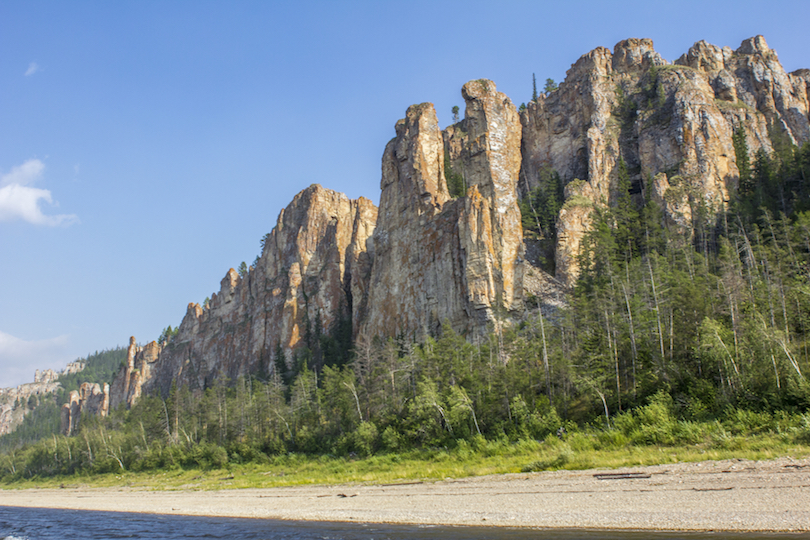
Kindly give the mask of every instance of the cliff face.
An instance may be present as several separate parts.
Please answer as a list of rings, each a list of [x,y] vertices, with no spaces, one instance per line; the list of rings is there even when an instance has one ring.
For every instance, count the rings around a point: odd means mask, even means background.
[[[153,377],[153,367],[160,357],[161,346],[155,342],[151,342],[144,347],[139,347],[134,337],[131,337],[127,351],[126,363],[122,366],[115,378],[112,385],[106,390],[109,395],[108,400],[108,407],[116,408],[124,401],[129,407],[141,396],[143,384],[151,381]],[[78,412],[81,412],[81,402],[84,394],[74,396],[75,392],[71,392],[69,403],[63,406],[62,432],[72,432],[73,421],[69,419],[78,417],[73,408],[78,406]],[[68,419],[65,419],[65,406],[69,406]]]
[[[571,286],[578,275],[576,258],[582,237],[588,229],[594,205],[611,205],[617,197],[620,160],[630,175],[631,193],[649,195],[662,205],[668,223],[689,230],[693,211],[699,204],[711,212],[722,209],[740,180],[732,138],[735,129],[743,129],[751,153],[763,148],[770,153],[776,136],[798,145],[810,139],[807,69],[786,75],[775,54],[761,36],[745,40],[736,51],[699,42],[671,66],[654,51],[651,39],[628,39],[617,44],[612,52],[600,47],[577,60],[558,89],[530,104],[520,117],[523,125],[521,189],[524,194],[541,183],[543,168],[556,169],[565,184],[567,205],[559,215],[556,257],[557,277]]]
[[[61,410],[61,417],[60,432],[65,435],[72,435],[76,429],[82,413],[100,416],[105,416],[109,413],[110,397],[110,385],[106,383],[102,386],[96,383],[89,383],[85,382],[80,387],[79,391],[71,391],[69,397],[68,403],[63,404]]]
[[[389,142],[383,155],[380,210],[374,237],[374,257],[363,333],[370,337],[404,335],[418,339],[436,333],[445,321],[460,332],[485,332],[497,309],[514,310],[522,306],[522,235],[516,190],[520,161],[520,122],[512,103],[490,80],[468,82],[461,91],[467,105],[463,132],[459,129],[450,134],[441,132],[432,104],[414,105],[396,125],[397,136]],[[456,160],[467,181],[467,196],[451,201],[445,178],[445,137],[449,137],[457,151]]]
[[[77,373],[84,369],[85,364],[81,362],[70,362],[64,370],[58,372],[52,369],[36,370],[33,383],[25,383],[12,388],[0,388],[0,435],[11,433],[21,424],[25,416],[37,407],[43,400],[53,398],[52,394],[63,387],[57,380],[59,376]]]
[[[378,210],[366,199],[351,200],[344,195],[314,185],[299,193],[280,214],[274,229],[265,239],[263,251],[256,266],[242,276],[231,268],[221,282],[219,292],[212,295],[207,307],[190,303],[177,335],[167,344],[150,343],[140,348],[131,338],[127,365],[123,366],[111,388],[111,406],[130,405],[145,391],[156,388],[167,392],[173,380],[196,389],[204,388],[217,379],[225,380],[260,371],[270,372],[277,355],[282,354],[288,362],[293,353],[321,334],[328,335],[341,320],[351,320],[362,312],[370,263],[367,242],[374,229]]]
[[[256,266],[241,276],[231,269],[206,307],[191,303],[177,335],[170,342],[139,347],[132,338],[127,361],[111,387],[110,405],[132,404],[142,393],[156,389],[167,392],[173,380],[200,390],[217,380],[274,369],[279,358],[289,363],[296,352],[339,326],[351,325],[352,338],[402,336],[418,340],[439,331],[446,324],[471,338],[524,315],[528,302],[547,310],[565,303],[560,282],[571,286],[578,276],[577,258],[595,208],[613,205],[624,188],[639,202],[647,196],[661,205],[667,223],[689,235],[697,206],[714,213],[724,207],[740,181],[732,135],[742,129],[751,153],[787,142],[798,144],[810,140],[808,91],[810,70],[786,74],[762,37],[745,40],[736,51],[699,42],[672,65],[655,52],[649,39],[628,39],[617,44],[613,51],[599,47],[577,60],[558,89],[529,104],[521,114],[491,80],[473,80],[461,88],[466,107],[464,120],[441,131],[432,103],[411,106],[395,127],[396,134],[383,151],[380,208],[313,185],[303,191],[280,213]],[[556,280],[536,267],[537,255],[526,256],[518,199],[550,178],[547,171],[557,171],[564,185],[564,201],[556,222]],[[452,199],[447,182],[447,177],[463,179],[462,196]]]

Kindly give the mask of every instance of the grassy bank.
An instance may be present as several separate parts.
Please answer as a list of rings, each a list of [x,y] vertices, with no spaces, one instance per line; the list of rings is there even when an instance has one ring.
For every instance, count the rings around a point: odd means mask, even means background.
[[[472,444],[460,441],[454,449],[435,449],[383,454],[366,457],[310,456],[302,454],[288,454],[269,458],[262,462],[231,464],[228,468],[206,470],[178,468],[172,470],[60,476],[3,482],[5,489],[95,487],[127,487],[137,489],[177,489],[204,490],[277,487],[311,484],[372,483],[392,483],[435,480],[473,476],[565,469],[614,468],[736,458],[754,460],[764,460],[787,456],[798,458],[810,456],[810,444],[796,441],[796,437],[789,433],[772,433],[713,436],[695,444],[641,445],[623,442],[620,430],[578,432],[565,436],[563,441],[551,435],[543,441],[525,440],[514,442],[474,440]]]

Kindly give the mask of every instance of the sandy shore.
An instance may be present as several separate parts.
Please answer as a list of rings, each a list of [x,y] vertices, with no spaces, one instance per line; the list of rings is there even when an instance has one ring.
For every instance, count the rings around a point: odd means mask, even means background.
[[[72,488],[60,489],[0,490],[0,505],[172,514],[330,521],[569,528],[758,531],[810,531],[810,460],[781,459],[759,462],[736,460],[665,465],[606,471],[594,470],[502,475],[433,482],[386,485],[340,485],[209,491],[140,491],[126,488],[116,489]]]

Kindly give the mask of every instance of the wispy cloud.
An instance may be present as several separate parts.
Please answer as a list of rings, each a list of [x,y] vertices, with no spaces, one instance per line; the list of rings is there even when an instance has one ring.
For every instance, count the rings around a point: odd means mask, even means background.
[[[53,206],[59,206],[54,201],[49,190],[31,187],[31,185],[41,178],[45,168],[44,163],[37,159],[31,159],[20,165],[13,167],[9,173],[0,176],[0,222],[7,221],[23,220],[36,225],[53,226],[67,226],[78,222],[78,216],[71,214],[45,215],[40,207],[40,201],[44,201]]]
[[[41,69],[39,65],[35,62],[31,62],[28,68],[25,73],[25,76],[31,76],[40,71],[41,71]]]
[[[62,369],[70,359],[68,355],[69,336],[65,335],[47,339],[31,341],[26,341],[9,334],[0,331],[0,387],[7,387],[33,381],[35,369]]]

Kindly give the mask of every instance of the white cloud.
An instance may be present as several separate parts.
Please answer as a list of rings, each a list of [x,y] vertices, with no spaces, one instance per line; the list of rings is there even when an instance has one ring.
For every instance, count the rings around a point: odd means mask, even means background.
[[[39,65],[35,62],[31,62],[28,68],[25,73],[25,77],[30,76],[40,71],[41,71],[41,69]]]
[[[46,165],[37,159],[30,159],[21,165],[13,167],[9,173],[0,176],[0,222],[7,221],[23,220],[36,225],[55,226],[67,226],[78,222],[78,216],[71,214],[49,215],[44,214],[40,207],[40,201],[44,201],[53,206],[59,206],[53,201],[50,190],[31,187],[42,175]]]
[[[23,186],[32,184],[40,178],[45,168],[44,163],[38,159],[29,159],[21,165],[13,167],[10,172],[4,175],[0,176],[0,186],[4,186],[14,184],[23,185]]]
[[[69,337],[65,335],[47,339],[34,341],[26,341],[0,331],[0,387],[9,387],[28,382],[33,382],[35,369],[63,369],[69,360],[67,349],[69,342]]]

